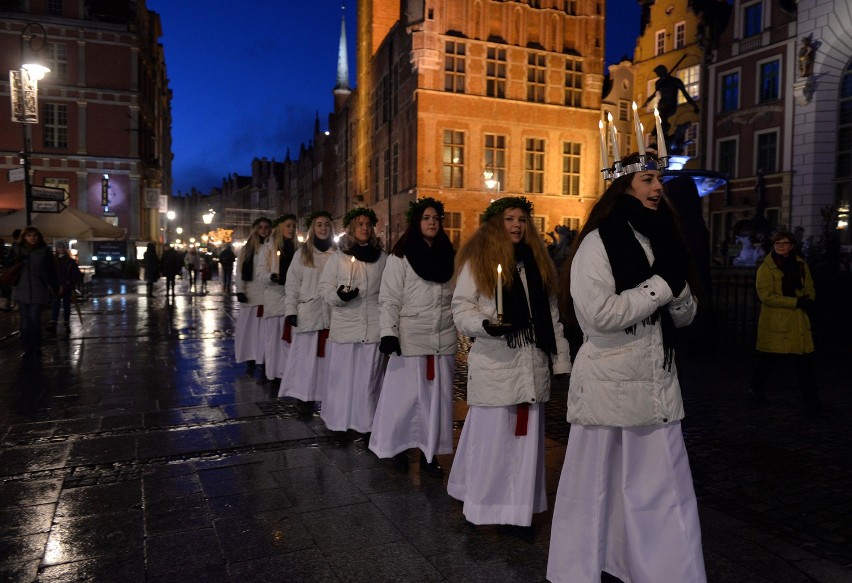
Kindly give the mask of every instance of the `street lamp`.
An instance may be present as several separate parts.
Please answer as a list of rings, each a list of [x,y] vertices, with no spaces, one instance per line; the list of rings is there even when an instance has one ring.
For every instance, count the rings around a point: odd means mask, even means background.
[[[210,225],[215,215],[215,211],[211,209],[208,212],[202,215],[202,219],[205,225]]]
[[[483,173],[484,181],[486,188],[494,191],[496,187],[496,194],[499,199],[500,191],[500,182],[497,178],[495,172],[490,170],[485,170]]]
[[[174,210],[170,210],[166,212],[166,219],[167,219],[165,231],[166,231],[165,235],[166,243],[167,244],[171,243],[171,222],[176,218],[176,214]]]
[[[27,124],[38,124],[37,93],[37,83],[50,69],[39,60],[38,53],[47,45],[47,34],[45,29],[41,24],[34,22],[28,22],[21,32],[20,41],[22,66],[20,70],[10,70],[10,82],[14,121],[22,124],[23,147],[21,157],[24,168],[25,204],[26,223],[28,227],[31,223],[32,189],[30,174],[30,154],[31,146],[27,130]]]

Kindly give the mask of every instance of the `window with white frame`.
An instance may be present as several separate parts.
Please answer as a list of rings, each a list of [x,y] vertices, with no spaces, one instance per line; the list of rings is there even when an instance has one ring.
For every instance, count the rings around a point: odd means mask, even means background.
[[[566,217],[562,216],[562,225],[568,227],[569,230],[574,231],[579,231],[581,218],[579,217]]]
[[[762,0],[754,3],[743,6],[742,11],[743,21],[742,38],[748,38],[756,35],[762,32],[762,17],[763,7]]]
[[[43,182],[45,187],[56,188],[64,190],[66,194],[70,194],[70,183],[68,179],[58,178],[45,177]]]
[[[531,216],[533,225],[536,230],[539,234],[544,235],[545,231],[546,222],[544,216]]]
[[[682,21],[675,24],[674,29],[674,49],[679,49],[685,47],[685,35],[686,23]]]
[[[453,41],[447,41],[445,44],[445,91],[452,92],[464,93],[465,89],[466,57],[466,47],[464,43]]]
[[[628,121],[629,119],[630,103],[626,100],[619,100],[618,107],[618,119],[621,121]]]
[[[545,140],[534,138],[527,138],[525,144],[525,178],[524,191],[527,193],[543,193]]]
[[[764,174],[773,174],[777,172],[778,138],[778,133],[776,129],[769,131],[757,133],[755,137],[756,141],[756,150],[755,175],[762,170]]]
[[[50,103],[44,103],[43,139],[45,148],[68,148],[68,112],[67,105]]]
[[[63,43],[47,43],[47,58],[48,66],[51,70],[50,77],[51,81],[65,81],[67,78],[68,63],[67,58],[67,46]]]
[[[739,71],[723,74],[721,80],[721,89],[720,110],[722,113],[739,109]]]
[[[676,76],[683,82],[687,92],[693,100],[700,100],[700,65],[694,65],[677,71]],[[678,92],[678,104],[686,103],[686,99],[682,93]]]
[[[697,122],[690,124],[690,125],[686,132],[685,138],[686,144],[685,152],[687,156],[694,158],[698,156],[699,152],[699,124]]]
[[[581,148],[581,144],[572,142],[563,142],[562,167],[562,195],[569,196],[579,196],[580,192],[580,170],[581,166],[580,162]]]
[[[655,34],[655,56],[662,55],[665,51],[665,37],[666,35],[665,30],[658,30]]]
[[[443,130],[443,137],[442,168],[442,186],[448,188],[463,188],[464,157],[464,133],[460,131],[448,130]]]
[[[759,103],[776,100],[780,98],[780,58],[758,64],[759,81],[758,98]]]

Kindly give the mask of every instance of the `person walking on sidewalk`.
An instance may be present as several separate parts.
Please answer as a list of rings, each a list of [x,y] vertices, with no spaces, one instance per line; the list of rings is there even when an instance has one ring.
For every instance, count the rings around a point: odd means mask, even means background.
[[[379,349],[379,313],[378,298],[381,280],[387,257],[375,232],[377,217],[371,209],[360,207],[347,211],[343,219],[345,234],[340,248],[328,261],[320,278],[319,294],[331,307],[328,357],[333,366],[328,375],[321,416],[328,429],[339,432],[351,429],[362,434],[370,433],[377,403],[383,374],[384,358]]]
[[[451,308],[455,251],[442,226],[444,203],[433,198],[424,198],[410,204],[407,230],[395,245],[384,270],[379,295],[380,317],[380,351],[390,356],[381,389],[369,447],[380,458],[393,458],[394,465],[403,473],[409,470],[408,448],[420,448],[420,467],[432,477],[443,477],[443,471],[435,455],[453,453],[453,379],[458,341]]]
[[[529,541],[534,537],[532,515],[547,510],[544,447],[544,403],[550,399],[551,373],[563,376],[571,370],[569,347],[560,323],[555,293],[557,276],[543,240],[532,225],[533,205],[524,197],[506,197],[494,201],[485,209],[481,225],[459,252],[457,281],[452,303],[455,325],[461,333],[474,339],[468,358],[467,399],[469,407],[448,482],[448,495],[462,501],[464,517],[472,524],[498,524],[502,531]]]
[[[153,297],[153,291],[154,285],[160,277],[160,260],[157,254],[156,244],[152,242],[147,244],[146,250],[143,255],[143,266],[145,273],[145,278],[148,297]]]
[[[702,583],[706,581],[696,500],[681,428],[684,411],[674,358],[675,328],[690,324],[698,308],[687,279],[692,280],[688,252],[670,203],[666,200],[657,159],[633,154],[621,161],[628,173],[615,179],[591,209],[588,220],[574,242],[567,269],[563,271],[561,307],[566,320],[577,320],[585,339],[574,360],[567,402],[567,419],[571,427],[555,503],[546,578],[553,583],[600,582],[602,570],[626,581],[641,583]]]
[[[43,307],[51,303],[51,296],[58,291],[58,280],[52,254],[41,233],[36,227],[28,226],[22,231],[12,262],[23,262],[18,282],[13,288],[12,299],[18,304],[20,315],[21,341],[24,352],[21,357],[27,360],[37,358],[41,353],[42,333],[41,314]]]
[[[191,247],[184,258],[184,262],[188,273],[189,285],[190,291],[197,291],[197,279],[201,266],[201,259],[196,247]]]
[[[60,309],[61,306],[65,332],[70,333],[70,326],[71,304],[74,292],[82,279],[82,275],[75,260],[68,252],[67,245],[62,241],[57,241],[54,245],[56,272],[58,285],[58,292],[52,303],[51,316],[47,332],[52,336],[56,335]]]
[[[167,285],[166,294],[167,300],[170,293],[173,298],[175,295],[175,286],[177,276],[181,274],[183,267],[183,260],[180,253],[170,244],[163,252],[161,260],[163,276],[165,276]]]
[[[750,398],[758,403],[766,401],[765,388],[771,371],[778,367],[780,359],[785,356],[798,362],[798,380],[801,397],[806,406],[816,407],[821,406],[815,381],[814,350],[810,318],[815,298],[815,289],[809,266],[797,252],[795,235],[786,231],[781,231],[772,236],[773,250],[764,260],[758,269],[756,277],[756,288],[761,303],[757,340],[757,366],[752,379],[749,394]]]
[[[233,269],[236,258],[231,244],[229,242],[219,254],[219,264],[221,265],[222,273],[222,278],[221,282],[223,296],[230,297],[232,293]]]
[[[239,275],[236,286],[236,296],[241,305],[237,315],[235,326],[235,358],[237,363],[247,362],[247,375],[253,376],[257,365],[264,363],[264,351],[262,330],[263,302],[264,291],[269,279],[269,255],[270,247],[265,243],[271,232],[271,221],[265,217],[260,217],[253,222],[251,233],[240,251],[237,269]]]
[[[296,216],[292,214],[284,214],[275,219],[272,224],[272,233],[269,239],[269,280],[264,291],[264,358],[266,379],[280,383],[291,343],[284,339],[289,334],[285,320],[285,287],[288,269],[298,246],[296,235]]]
[[[332,228],[331,214],[326,211],[317,211],[308,216],[308,232],[307,241],[297,249],[287,272],[285,288],[285,317],[291,330],[291,343],[278,394],[278,398],[289,397],[295,399],[298,412],[304,417],[313,416],[317,402],[324,400],[329,360],[326,356],[326,343],[329,335],[330,307],[319,295],[318,284],[325,265],[337,249]]]

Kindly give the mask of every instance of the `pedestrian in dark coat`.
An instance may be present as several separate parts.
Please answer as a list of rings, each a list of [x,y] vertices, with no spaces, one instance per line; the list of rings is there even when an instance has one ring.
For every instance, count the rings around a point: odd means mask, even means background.
[[[60,241],[54,244],[56,270],[58,285],[58,293],[52,304],[51,319],[47,331],[52,335],[56,335],[60,306],[63,311],[63,319],[66,332],[70,332],[70,318],[72,297],[75,289],[82,279],[82,275],[75,260],[67,251],[67,246],[64,242]]]
[[[51,252],[39,230],[35,227],[29,226],[24,229],[16,249],[14,260],[23,262],[20,277],[12,292],[12,300],[18,303],[21,322],[21,341],[24,349],[23,358],[30,359],[38,357],[41,351],[41,312],[43,307],[50,304],[52,295],[56,293],[58,286],[57,276]]]
[[[180,253],[170,245],[163,253],[161,261],[163,275],[166,277],[167,289],[166,296],[170,293],[175,296],[175,278],[182,272],[183,266],[183,259]]]
[[[148,243],[146,250],[143,256],[143,265],[145,272],[145,277],[147,289],[147,296],[149,297],[153,296],[153,288],[154,284],[160,277],[160,260],[157,254],[156,245],[153,243]]]
[[[224,247],[224,248],[219,255],[219,260],[222,270],[222,290],[224,296],[231,297],[231,287],[233,279],[233,267],[236,260],[236,256],[230,243]]]

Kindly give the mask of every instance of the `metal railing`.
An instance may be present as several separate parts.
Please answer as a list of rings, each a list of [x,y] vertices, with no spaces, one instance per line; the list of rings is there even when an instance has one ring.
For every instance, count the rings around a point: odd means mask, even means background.
[[[713,267],[711,271],[711,306],[715,347],[720,350],[728,350],[753,349],[755,345],[760,304],[755,287],[756,267],[749,268],[737,267]]]

